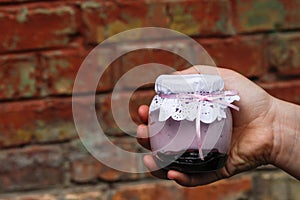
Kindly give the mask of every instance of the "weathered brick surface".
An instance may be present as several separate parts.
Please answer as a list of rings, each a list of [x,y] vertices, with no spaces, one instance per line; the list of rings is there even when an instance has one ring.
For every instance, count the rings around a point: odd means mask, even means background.
[[[118,181],[134,180],[138,179],[142,177],[142,175],[135,173],[128,173],[119,171],[112,167],[110,167],[101,162],[96,158],[92,157],[82,145],[79,141],[74,141],[69,148],[69,152],[68,158],[70,159],[71,167],[71,180],[77,183],[82,183],[95,182],[98,180],[111,182]],[[115,160],[115,166],[117,167],[120,165],[127,167],[127,169],[131,169],[137,172],[141,164],[141,160],[134,159],[129,161],[128,158],[119,156],[114,152],[106,152],[109,154],[108,156]],[[109,138],[109,140],[115,144],[117,148],[121,148],[127,151],[133,152],[137,152],[138,150],[137,144],[135,138],[121,138],[117,139]],[[99,151],[100,154],[102,150],[105,151],[106,144],[99,141],[99,145],[95,148],[102,148],[100,149],[94,149],[94,151]],[[97,141],[97,138],[93,139]]]
[[[81,65],[81,72],[84,76],[83,80],[78,79],[79,85],[80,85],[79,92],[81,93],[85,93],[89,92],[94,93],[94,86],[97,92],[102,92],[112,90],[119,76],[119,72],[122,66],[120,58],[116,55],[118,50],[115,46],[105,46],[101,45],[95,46],[89,46],[88,49],[89,54],[84,60]],[[92,84],[90,80],[94,80],[92,79],[97,79],[99,85]]]
[[[16,55],[12,54],[6,55],[0,55],[0,62],[1,70],[0,77],[1,81],[0,86],[0,99],[8,99],[12,98],[25,97],[38,96],[40,93],[40,91],[43,87],[43,83],[39,82],[39,79],[41,75],[41,70],[38,65],[38,59],[36,55],[32,53],[33,54],[28,54]]]
[[[39,100],[29,101],[25,101],[21,103],[15,102],[2,103],[0,110],[0,147],[6,147],[27,144],[31,142],[55,142],[62,141],[77,137],[77,134],[74,127],[72,116],[72,105],[71,98],[64,98],[60,99]]]
[[[282,171],[278,171],[276,172],[272,172],[274,173],[267,172],[260,174],[256,174],[254,177],[254,188],[257,192],[252,196],[256,199],[275,199],[273,200],[288,199],[295,200],[299,198],[299,196],[294,196],[298,193],[295,190],[297,187],[299,191],[299,184],[294,181],[296,180],[284,172]]]
[[[129,29],[149,26],[170,28],[188,35],[205,35],[214,34],[229,35],[235,33],[231,23],[231,19],[230,6],[228,2],[224,0],[218,1],[195,1],[179,1],[172,2],[164,1],[161,2],[157,1],[150,2],[140,1],[115,1],[118,3],[104,2],[82,3],[83,19],[87,29],[82,31],[84,31],[88,42],[100,42],[108,37]]]
[[[98,119],[102,128],[104,132],[110,135],[123,135],[124,133],[116,123],[114,119],[117,117],[117,119],[121,128],[127,130],[127,133],[131,134],[135,132],[136,128],[135,122],[139,123],[140,121],[137,112],[139,106],[143,104],[149,105],[154,95],[154,91],[136,91],[132,96],[127,92],[116,92],[113,97],[113,101],[111,95],[101,95],[97,96],[97,102],[96,106]],[[111,110],[112,104],[118,116],[114,116]],[[130,100],[128,105],[124,105],[125,101],[124,99]]]
[[[290,178],[287,184],[288,184],[287,187],[288,187],[288,191],[290,191],[289,197],[291,198],[289,199],[293,199],[297,200],[295,199],[299,198],[300,192],[299,193],[300,184],[298,180],[293,178]]]
[[[26,190],[30,189],[43,188],[58,185],[62,185],[64,180],[64,171],[63,158],[61,149],[57,146],[34,146],[28,148],[20,149],[16,149],[1,151],[0,156],[1,163],[0,166],[0,190],[3,191]]]
[[[169,6],[170,23],[169,28],[179,31],[188,35],[229,35],[234,34],[234,30],[231,23],[231,19],[230,6],[228,1],[224,0],[217,1],[213,0],[211,1],[180,1],[175,3],[171,3]]]
[[[120,5],[112,2],[107,2],[100,1],[92,3],[84,3],[81,5],[83,12],[83,19],[87,29],[83,30],[87,37],[87,41],[92,43],[95,42],[100,42],[109,37],[110,36],[129,29],[141,27],[145,25],[145,21],[149,19],[151,22],[151,18],[147,18],[148,6],[143,2],[138,2],[122,3],[122,10]],[[97,13],[103,13],[100,15]]]
[[[269,65],[277,69],[280,75],[290,75],[292,76],[300,74],[300,60],[299,56],[300,50],[300,38],[299,33],[294,33],[292,34],[275,34],[270,36],[268,42],[269,43],[268,47],[268,51],[267,53],[268,57]]]
[[[199,43],[203,45],[203,46],[207,51],[215,62],[217,66],[228,68],[235,70],[239,72],[248,77],[255,76],[261,76],[268,71],[267,64],[265,58],[265,48],[266,48],[263,36],[258,35],[256,36],[245,36],[237,37],[222,39],[198,39]]]
[[[63,189],[51,190],[46,193],[42,193],[34,192],[27,194],[4,195],[0,195],[0,199],[3,200],[105,200],[107,199],[107,195],[104,191],[108,189],[106,185],[98,185],[100,186],[84,187],[75,187],[67,189]]]
[[[94,157],[88,156],[82,156],[82,158],[78,158],[72,161],[71,164],[71,173],[72,181],[79,183],[95,182],[97,180],[99,172],[100,172],[101,165],[102,164],[93,158]]]
[[[282,29],[294,29],[300,27],[299,18],[300,20],[300,15],[298,11],[300,5],[299,1],[287,0],[289,1],[281,0],[266,0],[260,1],[236,0],[232,0],[233,13],[235,26],[238,32],[245,32],[266,31]]]
[[[74,8],[70,6],[59,4],[48,4],[39,3],[35,4],[29,4],[26,6],[8,6],[0,8],[0,19],[1,29],[6,31],[0,35],[0,52],[11,51],[16,51],[29,49],[53,47],[59,47],[68,45],[72,39],[71,35],[77,33],[77,26],[76,13]]]
[[[81,51],[77,49],[78,50],[61,50],[44,52],[41,56],[41,66],[44,70],[42,76],[45,82],[48,84],[45,93],[49,95],[58,94],[71,94],[72,92],[73,85],[77,72],[87,53]]]
[[[298,79],[299,80],[283,81],[278,82],[260,83],[260,84],[264,89],[272,95],[283,100],[295,103],[300,104],[300,80]]]
[[[133,84],[147,82],[151,76],[151,82],[159,74],[171,71],[158,69],[161,63],[177,70],[185,69],[191,65],[190,60],[198,64],[214,64],[202,51],[195,51],[197,46],[177,35],[170,37],[155,31],[140,32],[130,35],[129,42],[113,39],[110,44],[102,44],[98,50],[93,50],[96,44],[120,32],[138,27],[151,26],[170,28],[191,36],[205,48],[218,66],[233,69],[254,80],[272,95],[284,100],[300,104],[300,64],[299,55],[300,2],[296,0],[267,0],[257,1],[235,0],[181,0],[171,1],[143,0],[139,1],[125,0],[95,0],[91,1],[75,0],[56,1],[24,0],[0,0],[0,179],[0,199],[18,200],[123,199],[290,199],[299,199],[299,185],[296,180],[274,168],[263,168],[253,172],[205,186],[193,188],[183,188],[170,181],[161,181],[150,179],[150,175],[121,172],[111,168],[93,158],[80,142],[78,135],[87,144],[96,144],[94,150],[109,157],[117,165],[136,171],[143,166],[141,160],[129,159],[119,155],[114,151],[107,151],[108,143],[100,141],[96,126],[92,122],[94,107],[100,124],[105,133],[116,146],[131,152],[142,152],[134,137],[126,136],[126,132],[135,135],[136,124],[141,123],[137,113],[138,105],[149,104],[154,94],[153,84],[143,85]],[[86,79],[80,80],[73,101],[71,96],[75,78],[79,69]],[[73,119],[72,104],[78,107],[76,128]],[[148,63],[159,63],[148,66],[140,71],[135,71],[137,66]],[[141,49],[120,56],[116,55],[136,47]],[[112,104],[111,97],[112,91],[116,92]],[[98,84],[91,83],[95,78],[99,78]],[[182,59],[176,54],[186,52]],[[94,97],[97,105],[90,105]],[[159,48],[173,50],[174,54]],[[86,65],[87,69],[80,68],[82,63]],[[138,40],[145,36],[147,42]],[[113,117],[111,105],[116,113]],[[146,45],[152,49],[142,49]],[[140,89],[131,94],[136,87]]]
[[[252,180],[248,176],[243,178],[223,181],[217,182],[213,184],[205,186],[192,188],[183,188],[177,185],[173,182],[168,182],[164,181],[151,183],[147,183],[136,185],[132,185],[124,186],[119,188],[113,193],[112,200],[131,199],[158,199],[156,200],[171,199],[180,200],[184,199],[188,200],[197,199],[210,199],[214,200],[221,199],[241,199],[250,197],[248,193],[252,191]]]
[[[69,49],[50,51],[43,51],[38,55],[33,53],[23,54],[16,54],[0,55],[0,65],[2,70],[0,76],[1,80],[0,87],[0,99],[28,98],[53,95],[71,95],[72,93],[74,82],[79,69],[83,65],[88,73],[84,72],[85,80],[79,80],[77,93],[85,93],[99,91],[97,92],[111,90],[117,77],[118,68],[120,68],[120,60],[117,60],[110,65],[106,66],[104,61],[115,51],[110,48],[102,48],[98,50],[96,54],[92,54],[88,59],[88,62],[83,63],[88,54],[92,49],[88,50],[71,48]],[[95,78],[95,77],[100,79],[96,85],[94,83],[96,90],[92,91],[92,86],[88,81]],[[101,77],[100,76],[100,72],[105,70]]]
[[[147,45],[141,45],[141,50],[132,51],[129,53],[121,57],[122,64],[122,68],[120,71],[120,77],[123,76],[122,79],[119,79],[119,88],[137,88],[141,86],[146,83],[154,83],[157,77],[162,74],[168,74],[177,70],[181,70],[189,67],[192,65],[188,61],[192,62],[197,55],[192,51],[191,47],[192,45],[190,41],[186,40],[167,40],[162,42],[152,42]],[[124,50],[133,48],[129,45],[125,46],[121,46],[120,49]],[[145,46],[151,47],[152,48],[144,49]],[[184,58],[179,55],[185,54]],[[160,48],[164,46],[164,49]],[[150,85],[144,85],[146,87]]]

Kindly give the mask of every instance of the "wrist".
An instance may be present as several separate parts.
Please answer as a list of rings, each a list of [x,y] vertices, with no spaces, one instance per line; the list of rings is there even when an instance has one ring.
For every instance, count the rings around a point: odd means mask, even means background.
[[[275,165],[285,171],[298,178],[300,178],[300,170],[298,169],[300,164],[300,119],[299,115],[300,111],[300,106],[293,104],[274,98],[273,109],[273,113],[275,114],[273,124],[272,122],[273,138],[273,146],[270,157],[271,164]]]

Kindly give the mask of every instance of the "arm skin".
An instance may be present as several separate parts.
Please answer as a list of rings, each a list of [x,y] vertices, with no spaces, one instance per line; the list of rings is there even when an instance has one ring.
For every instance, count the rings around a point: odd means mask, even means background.
[[[240,74],[231,70],[206,66],[195,66],[177,73],[182,74],[193,74],[197,73],[210,74],[216,74],[216,70],[219,75],[224,79],[226,90],[237,90],[242,100],[235,104],[240,107],[240,112],[232,111],[234,124],[233,129],[231,146],[228,159],[225,166],[217,171],[190,175],[171,170],[166,172],[157,168],[152,156],[145,156],[144,163],[154,176],[165,179],[170,179],[175,181],[180,185],[189,187],[207,184],[222,179],[230,177],[238,173],[252,169],[264,164],[272,164],[280,168],[296,178],[300,180],[300,106],[279,100],[271,96],[261,88]],[[146,124],[148,119],[148,106],[144,105],[139,108],[139,114],[144,124],[139,125],[137,130],[138,142],[146,148],[150,149],[148,134],[148,128]]]
[[[271,157],[272,159],[270,164],[272,164],[281,169],[285,171],[299,180],[300,180],[300,106],[277,99],[275,100],[276,110],[276,114],[275,119],[273,124],[274,128],[273,153],[272,151]]]

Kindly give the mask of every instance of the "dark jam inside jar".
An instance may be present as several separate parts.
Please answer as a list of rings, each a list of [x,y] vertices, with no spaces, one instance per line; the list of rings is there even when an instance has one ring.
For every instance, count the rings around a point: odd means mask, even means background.
[[[155,161],[159,167],[160,167],[166,170],[175,170],[186,173],[196,173],[208,171],[213,171],[219,169],[224,166],[227,159],[227,154],[221,153],[216,149],[208,150],[203,150],[203,154],[204,156],[202,160],[201,157],[200,159],[198,150],[188,150],[184,152],[170,153],[162,153],[158,152],[156,156],[154,156]]]

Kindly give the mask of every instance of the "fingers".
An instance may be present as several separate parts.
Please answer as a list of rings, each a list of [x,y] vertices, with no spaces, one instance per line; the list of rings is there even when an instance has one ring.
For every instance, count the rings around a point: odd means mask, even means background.
[[[150,143],[148,136],[148,127],[146,125],[142,124],[138,126],[137,131],[137,141],[145,148],[149,150],[151,150]]]
[[[171,180],[173,180],[177,182],[179,184],[183,186],[193,186],[192,183],[192,176],[173,170],[169,170],[171,171],[168,171],[167,177]]]
[[[144,124],[142,124],[137,127],[137,141],[145,148],[149,150],[151,149],[150,144],[148,133],[148,128],[145,124],[147,124],[148,120],[148,117],[149,107],[145,105],[139,106],[138,113],[143,123],[146,123]]]
[[[138,110],[138,113],[143,123],[147,124],[148,122],[148,117],[149,107],[146,105],[141,105]]]
[[[159,169],[159,168],[156,164],[153,157],[149,155],[146,155],[144,158],[144,163],[149,170],[152,175],[161,179],[168,179],[167,175],[167,171],[163,170],[164,169]]]
[[[206,172],[195,174],[185,174],[174,170],[170,170],[167,175],[169,179],[176,181],[179,184],[183,186],[190,187],[204,185],[219,180],[218,176],[217,175],[218,172]]]

